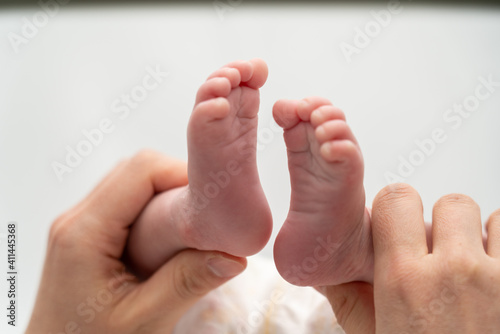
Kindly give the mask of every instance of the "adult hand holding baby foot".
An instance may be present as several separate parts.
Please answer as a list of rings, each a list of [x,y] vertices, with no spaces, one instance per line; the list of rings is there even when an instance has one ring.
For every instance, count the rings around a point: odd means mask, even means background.
[[[383,189],[374,200],[372,215],[372,228],[375,257],[374,264],[374,285],[357,282],[328,287],[323,291],[329,299],[339,322],[348,334],[366,333],[498,333],[500,326],[500,209],[491,215],[487,223],[488,235],[486,250],[483,245],[480,209],[473,200],[463,195],[449,195],[440,199],[434,206],[432,232],[433,248],[428,250],[420,197],[414,189],[406,185],[392,185]]]
[[[122,164],[96,188],[88,198],[55,222],[51,230],[45,266],[39,293],[27,333],[170,333],[181,316],[203,295],[243,271],[247,262],[241,257],[257,253],[268,242],[272,225],[270,210],[260,184],[256,162],[257,115],[259,107],[259,91],[268,77],[267,65],[260,59],[230,63],[213,73],[199,89],[188,129],[189,165],[147,151]],[[363,161],[357,141],[347,125],[342,111],[323,98],[312,97],[300,101],[279,100],[272,109],[275,119],[283,128],[289,159],[292,194],[289,214],[275,244],[275,260],[279,271],[289,282],[299,285],[330,285],[325,289],[339,321],[348,333],[494,332],[500,325],[500,211],[490,218],[487,255],[482,247],[479,209],[466,197],[447,197],[436,204],[433,229],[434,249],[429,255],[419,196],[406,186],[397,185],[384,189],[375,200],[372,219],[364,204]],[[138,274],[149,279],[141,283],[137,277],[125,272],[124,257]],[[188,248],[219,251],[195,251]],[[375,284],[354,282],[360,280]]]
[[[88,333],[126,334],[131,333],[170,333],[181,316],[201,297],[243,271],[246,265],[245,259],[216,252],[205,252],[190,250],[179,253],[153,273],[148,280],[141,282],[135,277],[125,271],[125,266],[121,260],[131,225],[156,193],[187,184],[186,164],[152,152],[144,152],[122,163],[82,202],[62,216],[52,225],[42,279],[32,317],[26,333],[51,333],[55,334]]]

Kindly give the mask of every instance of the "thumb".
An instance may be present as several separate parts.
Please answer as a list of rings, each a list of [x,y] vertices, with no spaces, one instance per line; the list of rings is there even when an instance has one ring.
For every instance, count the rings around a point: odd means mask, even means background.
[[[149,328],[162,328],[162,333],[168,332],[167,328],[173,329],[178,321],[190,307],[206,294],[244,271],[247,263],[246,258],[240,258],[218,252],[207,252],[195,250],[185,250],[178,254],[159,269],[146,281],[141,284],[135,296],[138,300],[134,300],[136,310],[141,313],[136,319],[141,319],[143,323],[147,323]]]
[[[328,298],[338,322],[342,327],[346,334],[356,334],[375,333],[375,317],[373,293],[373,288],[370,284],[362,282],[352,282],[334,286],[330,286],[322,288],[322,293]]]

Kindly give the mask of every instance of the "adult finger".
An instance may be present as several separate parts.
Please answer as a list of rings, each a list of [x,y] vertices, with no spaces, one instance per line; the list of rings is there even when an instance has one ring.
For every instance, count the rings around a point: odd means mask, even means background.
[[[487,225],[487,234],[488,232],[487,241],[487,253],[491,256],[496,258],[500,258],[500,209],[494,212],[489,218]]]
[[[340,285],[324,287],[322,293],[328,298],[338,322],[347,334],[364,334],[375,333],[375,315],[373,295],[373,288],[370,284],[362,282],[353,282]]]
[[[78,245],[85,248],[91,245],[90,250],[105,254],[117,259],[121,257],[128,235],[128,228],[133,223],[144,207],[156,193],[187,184],[187,172],[186,163],[163,155],[153,151],[143,151],[132,158],[119,164],[82,202],[56,220],[51,229],[51,236],[66,236],[65,239],[72,240],[76,238],[80,241]]]
[[[101,222],[106,222],[105,229],[120,229],[127,228],[135,219],[152,197],[157,193],[176,187],[187,185],[187,174],[186,163],[163,155],[157,151],[143,151],[119,166],[87,197],[81,209]]]
[[[194,250],[187,250],[178,254],[157,271],[152,277],[138,286],[134,293],[127,297],[119,307],[126,313],[124,316],[129,319],[140,319],[151,328],[162,328],[161,333],[169,333],[172,328],[191,306],[203,296],[239,274],[246,268],[246,259],[232,256],[227,254],[215,252],[205,252]]]
[[[372,210],[372,228],[375,258],[375,267],[385,268],[384,264],[390,264],[397,258],[404,256],[408,258],[418,258],[428,254],[425,226],[423,218],[423,208],[419,194],[410,186],[405,184],[393,184],[386,187],[379,192],[374,200]],[[383,263],[377,266],[377,262]]]
[[[452,194],[443,197],[436,202],[433,211],[433,222],[432,226],[433,236],[433,253],[437,254],[441,252],[444,254],[448,252],[452,249],[459,249],[467,251],[479,251],[484,253],[484,249],[482,239],[482,228],[480,210],[477,204],[468,196],[457,194]]]

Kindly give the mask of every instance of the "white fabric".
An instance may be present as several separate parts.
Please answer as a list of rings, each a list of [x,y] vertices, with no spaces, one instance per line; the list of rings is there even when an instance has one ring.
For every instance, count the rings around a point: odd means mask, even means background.
[[[249,259],[248,267],[245,272],[221,287],[211,292],[196,304],[179,322],[174,332],[176,334],[196,333],[203,334],[291,334],[340,334],[344,332],[337,323],[328,301],[320,294],[312,288],[303,288],[290,285],[279,276],[272,261],[261,257],[254,257]]]

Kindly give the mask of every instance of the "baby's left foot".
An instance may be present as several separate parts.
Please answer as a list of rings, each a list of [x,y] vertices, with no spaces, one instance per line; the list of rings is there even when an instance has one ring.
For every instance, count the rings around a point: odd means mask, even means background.
[[[274,251],[275,263],[281,275],[292,284],[313,286],[332,285],[358,280],[371,281],[373,254],[372,248],[369,213],[365,208],[365,195],[363,185],[363,161],[359,145],[345,121],[344,113],[324,98],[314,97],[298,101],[281,100],[275,104],[273,112],[275,120],[284,130],[284,137],[287,147],[289,168],[292,188],[290,208],[287,218],[276,240]]]
[[[179,251],[188,248],[204,250],[215,250],[242,257],[255,254],[265,246],[272,232],[272,218],[269,206],[259,180],[256,159],[257,129],[260,95],[259,90],[267,80],[268,70],[266,63],[259,58],[248,61],[240,61],[231,63],[215,71],[199,89],[188,127],[188,186],[171,190],[157,195],[145,209],[136,222],[129,241],[131,262],[136,264],[136,270],[144,275],[148,275]]]
[[[186,246],[203,250],[216,250],[243,257],[253,255],[263,248],[269,239],[272,229],[272,221],[270,209],[261,186],[257,168],[256,155],[258,115],[260,100],[260,89],[267,80],[268,70],[266,63],[261,58],[243,62],[234,62],[214,72],[206,82],[200,87],[188,127],[188,166],[189,184],[185,197],[179,200],[186,213],[183,224],[178,224],[180,233]]]

